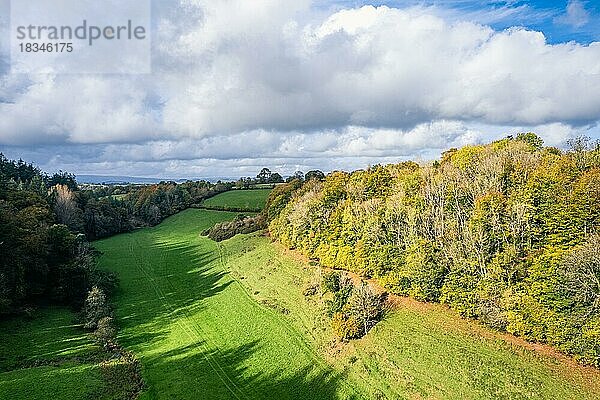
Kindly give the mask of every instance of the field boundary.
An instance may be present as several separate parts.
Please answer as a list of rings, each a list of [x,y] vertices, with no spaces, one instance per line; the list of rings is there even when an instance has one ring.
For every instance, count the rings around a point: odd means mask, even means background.
[[[262,208],[248,208],[238,207],[216,206],[208,206],[199,204],[197,205],[193,205],[189,208],[208,210],[215,211],[237,212],[244,213],[242,212],[258,213],[262,211]]]

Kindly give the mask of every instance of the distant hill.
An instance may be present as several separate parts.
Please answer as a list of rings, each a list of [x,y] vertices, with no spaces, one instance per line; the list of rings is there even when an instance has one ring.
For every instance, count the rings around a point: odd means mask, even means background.
[[[141,177],[121,176],[86,175],[77,175],[77,182],[87,184],[152,184],[159,183],[162,181],[167,181],[184,182],[188,180],[198,181],[203,180],[212,182],[223,181],[228,181],[232,178],[221,177],[207,178],[173,179],[163,178]]]

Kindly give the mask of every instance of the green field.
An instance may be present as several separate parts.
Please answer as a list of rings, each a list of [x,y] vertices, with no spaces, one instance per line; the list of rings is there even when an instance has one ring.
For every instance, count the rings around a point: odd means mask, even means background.
[[[310,340],[336,371],[343,371],[345,379],[365,398],[417,399],[597,399],[600,392],[600,371],[592,368],[583,368],[565,357],[561,362],[555,357],[527,349],[502,335],[493,333],[471,321],[464,320],[443,306],[404,301],[364,338],[343,346],[332,346],[332,336],[318,296],[305,297],[302,290],[305,285],[318,279],[319,270],[265,238],[254,235],[236,236],[224,244],[231,272],[244,285],[257,301],[276,302],[279,308],[287,309],[286,319],[299,331]]]
[[[188,210],[168,219],[160,225],[96,242],[97,248],[102,251],[101,266],[118,273],[121,286],[114,297],[120,343],[139,356],[147,389],[141,395],[142,399],[339,399],[360,398],[385,399],[597,399],[600,392],[600,373],[542,353],[526,349],[459,317],[443,307],[404,301],[364,338],[344,345],[335,344],[318,295],[305,297],[302,288],[318,279],[319,270],[260,235],[241,235],[220,244],[200,236],[199,232],[217,222],[233,218],[235,213],[200,210]],[[73,321],[72,313],[59,309],[48,309],[32,320],[16,319],[0,324],[1,351],[0,398],[21,399],[37,398],[64,399],[119,398],[106,389],[106,382],[96,363],[86,360],[94,354],[94,348]],[[29,365],[36,359],[62,361],[38,366]]]
[[[28,318],[11,318],[0,323],[0,399],[22,400],[41,399],[114,399],[122,398],[120,388],[113,385],[107,378],[113,365],[100,365],[97,349],[76,322],[76,315],[65,308],[41,308]]]
[[[230,209],[252,211],[261,211],[264,207],[268,196],[272,189],[253,189],[251,190],[232,190],[215,196],[206,200],[202,204],[202,206],[211,209],[225,210]]]
[[[160,226],[114,237],[95,243],[104,254],[100,266],[118,272],[120,279],[120,289],[115,298],[120,343],[138,355],[143,365],[143,375],[148,387],[142,399],[206,399],[257,398],[296,399],[300,398],[329,399],[336,393],[351,395],[351,389],[342,387],[339,376],[317,357],[303,336],[279,313],[254,301],[228,271],[226,261],[215,242],[200,236],[199,232],[217,222],[232,218],[236,214],[202,210],[188,210],[170,218]]]

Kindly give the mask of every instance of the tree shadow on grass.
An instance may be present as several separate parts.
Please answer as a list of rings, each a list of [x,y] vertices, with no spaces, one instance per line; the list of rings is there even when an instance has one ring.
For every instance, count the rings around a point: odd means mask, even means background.
[[[153,398],[186,399],[190,398],[207,400],[232,399],[262,399],[295,400],[308,399],[312,400],[325,399],[359,399],[352,389],[343,383],[344,375],[335,372],[327,366],[316,364],[308,364],[294,369],[281,367],[277,369],[267,362],[262,367],[264,372],[256,373],[257,367],[249,368],[261,346],[256,340],[236,348],[215,350],[205,350],[198,352],[198,345],[191,345],[172,350],[163,354],[151,361],[162,374],[163,378],[155,387],[149,389]],[[194,378],[178,382],[169,382],[171,373],[174,379],[181,373]]]
[[[163,239],[158,233],[156,237],[148,238],[122,263],[135,270],[124,275],[118,300],[117,321],[120,326],[119,340],[123,345],[136,353],[142,361],[149,398],[180,399],[339,399],[340,388],[343,384],[343,376],[292,346],[301,346],[297,339],[289,338],[290,351],[285,351],[285,336],[274,345],[268,342],[269,338],[229,340],[222,340],[214,338],[224,326],[205,325],[200,313],[206,310],[207,300],[222,293],[234,281],[223,268],[220,252],[211,244],[205,247],[198,243]],[[229,308],[214,310],[222,319]],[[244,335],[245,326],[230,333]],[[343,393],[352,393],[351,389],[345,387]],[[250,323],[262,324],[258,319]],[[354,398],[351,394],[342,398]],[[249,325],[247,329],[258,329]]]
[[[9,371],[15,369],[28,367],[32,365],[46,363],[61,359],[88,356],[91,350],[90,342],[80,325],[75,322],[76,317],[69,309],[58,307],[43,307],[36,310],[31,317],[15,316],[0,321],[0,372]]]
[[[126,266],[127,270],[116,269],[122,281],[115,295],[117,322],[119,329],[119,339],[122,344],[136,352],[163,340],[169,335],[171,324],[179,318],[200,312],[205,307],[204,300],[219,294],[232,283],[226,272],[218,268],[218,254],[189,242],[161,241],[159,237],[136,242],[135,236],[127,238],[131,241],[131,252],[120,259],[121,265]]]

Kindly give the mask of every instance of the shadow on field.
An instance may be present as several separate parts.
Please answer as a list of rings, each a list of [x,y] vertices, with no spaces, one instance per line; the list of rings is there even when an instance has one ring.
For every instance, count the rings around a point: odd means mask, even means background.
[[[169,324],[181,317],[201,311],[204,307],[203,301],[220,293],[232,283],[226,277],[227,273],[214,269],[214,263],[218,261],[218,256],[211,251],[202,251],[198,246],[183,242],[171,242],[142,240],[130,235],[130,250],[120,261],[131,268],[119,270],[120,282],[116,296],[118,319],[120,327],[120,339],[126,347],[132,347],[135,352],[140,347],[146,347],[163,339],[167,336]]]
[[[229,329],[226,323],[221,326],[208,325],[197,313],[205,310],[214,318],[219,318],[206,309],[206,300],[221,293],[234,281],[223,268],[218,249],[211,243],[197,243],[178,240],[150,233],[144,236],[129,236],[130,242],[119,260],[122,266],[118,269],[121,281],[117,302],[118,321],[120,326],[119,339],[123,345],[136,353],[141,360],[147,385],[148,398],[159,399],[297,399],[337,399],[343,376],[319,362],[290,365],[294,353],[279,349],[277,355],[262,346],[268,338],[258,340],[244,339],[244,327],[239,330],[240,341],[223,346],[223,341],[217,340],[219,330]]]
[[[11,316],[0,320],[0,373],[39,364],[49,363],[57,360],[72,359],[85,356],[90,352],[90,341],[75,320],[75,316],[69,309],[58,307],[41,307],[28,316]]]
[[[295,371],[281,370],[276,373],[250,374],[247,370],[246,365],[261,359],[255,355],[260,351],[260,344],[255,341],[237,348],[225,350],[206,350],[199,354],[196,345],[185,346],[162,354],[156,361],[164,370],[179,370],[194,371],[196,383],[195,392],[188,386],[181,388],[181,392],[172,392],[173,398],[230,399],[274,399],[283,400],[288,399],[301,400],[325,399],[329,400],[338,398],[338,390],[344,376],[322,366],[314,365],[299,369]],[[353,395],[344,397],[346,399],[358,399]],[[271,370],[270,365],[264,365],[264,370]]]

